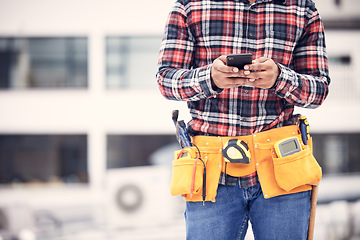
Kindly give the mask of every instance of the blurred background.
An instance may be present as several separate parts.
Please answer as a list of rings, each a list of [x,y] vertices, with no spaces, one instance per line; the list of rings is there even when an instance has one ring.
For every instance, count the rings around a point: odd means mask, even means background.
[[[167,0],[148,1],[100,0],[0,0],[0,240],[71,240],[114,239],[135,240],[185,239],[185,227],[183,217],[184,203],[181,198],[170,196],[169,189],[173,151],[179,148],[175,136],[171,115],[172,109],[180,109],[180,119],[189,120],[185,103],[165,101],[158,91],[155,77],[158,53],[166,18],[174,2]],[[324,21],[331,76],[330,96],[318,110],[295,109],[308,117],[314,142],[314,153],[323,169],[324,178],[320,186],[316,220],[315,239],[320,240],[360,239],[360,94],[360,0],[315,0]],[[246,239],[253,239],[249,233]]]

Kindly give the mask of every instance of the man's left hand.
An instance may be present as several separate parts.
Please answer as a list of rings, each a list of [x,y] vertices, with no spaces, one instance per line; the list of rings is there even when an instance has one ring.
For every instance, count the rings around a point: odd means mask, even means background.
[[[253,86],[259,88],[269,89],[269,88],[273,87],[279,74],[280,74],[280,70],[276,63],[271,59],[265,57],[261,57],[261,58],[254,60],[252,64],[249,64],[244,67],[244,76],[249,79],[247,84],[245,85]]]

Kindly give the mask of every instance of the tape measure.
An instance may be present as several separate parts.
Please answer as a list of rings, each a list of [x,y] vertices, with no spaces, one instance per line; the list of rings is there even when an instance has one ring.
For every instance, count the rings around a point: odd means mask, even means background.
[[[237,139],[231,139],[225,144],[223,149],[222,154],[225,159],[225,162],[236,163],[242,163],[249,164],[250,160],[250,152],[246,143]]]

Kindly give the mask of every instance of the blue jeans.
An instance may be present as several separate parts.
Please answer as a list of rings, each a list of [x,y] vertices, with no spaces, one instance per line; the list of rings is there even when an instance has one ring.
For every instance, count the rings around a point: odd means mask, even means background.
[[[244,239],[247,231],[249,220],[252,225],[253,234],[256,240],[306,240],[309,220],[311,191],[303,192],[264,199],[260,184],[259,183],[247,189],[241,188],[237,186],[228,186],[228,192],[224,185],[219,185],[216,202],[205,202],[204,207],[202,202],[187,202],[185,215],[187,240],[239,240]]]

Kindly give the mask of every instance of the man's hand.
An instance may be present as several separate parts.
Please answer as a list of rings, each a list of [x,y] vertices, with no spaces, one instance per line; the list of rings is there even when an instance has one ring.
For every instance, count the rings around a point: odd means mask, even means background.
[[[224,55],[214,60],[211,71],[212,83],[216,85],[219,88],[232,88],[242,86],[244,85],[267,89],[272,87],[275,83],[280,71],[277,65],[272,59],[264,57],[254,60],[252,64],[245,65],[244,69],[239,69],[235,67],[231,67],[226,65],[226,56]]]
[[[253,86],[259,88],[268,89],[274,86],[275,83],[280,73],[280,69],[277,65],[272,59],[264,57],[261,57],[260,59],[254,60],[252,64],[244,66],[245,71],[243,72],[245,76],[245,77],[249,78],[249,83],[245,84],[248,85]]]
[[[216,85],[217,87],[222,89],[229,88],[233,88],[241,86],[247,83],[249,78],[245,78],[244,70],[243,69],[241,70],[235,67],[231,67],[226,65],[226,55],[223,55],[214,60],[212,67],[211,72],[212,83]]]

